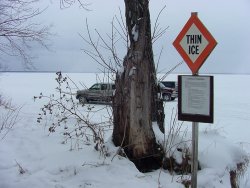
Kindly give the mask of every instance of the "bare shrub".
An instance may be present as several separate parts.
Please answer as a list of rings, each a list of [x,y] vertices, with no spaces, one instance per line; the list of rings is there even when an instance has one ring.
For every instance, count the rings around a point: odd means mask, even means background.
[[[246,158],[242,161],[244,162],[240,162],[236,164],[236,169],[234,169],[229,171],[230,179],[231,188],[239,188],[239,186],[241,182],[240,182],[242,178],[243,178],[248,167],[249,161],[249,160],[250,159]]]
[[[17,123],[20,111],[22,107],[16,107],[13,105],[12,105],[11,101],[4,100],[3,96],[0,95],[0,131],[0,138],[1,140],[5,138],[9,131],[12,130],[13,126]]]
[[[182,174],[186,174],[191,172],[190,160],[191,158],[191,152],[189,148],[189,143],[190,145],[191,140],[187,139],[187,127],[185,130],[183,127],[183,122],[179,122],[177,118],[177,112],[176,110],[175,112],[173,108],[168,128],[167,126],[166,128],[166,132],[164,135],[164,139],[162,144],[163,146],[164,157],[163,162],[163,169],[167,169],[168,170],[172,173]]]
[[[68,77],[64,77],[61,72],[57,72],[56,81],[58,85],[56,89],[56,93],[48,96],[42,94],[41,92],[39,96],[34,96],[34,100],[40,99],[46,102],[41,109],[41,111],[38,116],[37,121],[38,123],[42,123],[48,128],[49,134],[53,133],[58,129],[64,136],[63,143],[71,142],[71,149],[73,149],[73,145],[79,149],[81,148],[81,144],[88,144],[86,145],[94,144],[96,150],[101,152],[105,157],[108,152],[104,145],[104,139],[105,131],[109,130],[112,123],[112,117],[104,117],[105,120],[101,122],[91,120],[91,116],[101,110],[105,110],[109,111],[111,107],[104,106],[100,109],[95,109],[95,105],[84,105],[79,103],[75,98],[75,91],[72,86],[77,87],[75,83]]]

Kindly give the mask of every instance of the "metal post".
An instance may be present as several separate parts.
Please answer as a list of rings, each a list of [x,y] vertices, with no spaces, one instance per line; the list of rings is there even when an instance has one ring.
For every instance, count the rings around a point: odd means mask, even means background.
[[[198,163],[198,124],[199,126],[198,122],[192,122],[192,176],[191,183],[192,181],[191,186],[193,188],[197,188],[197,179]]]
[[[191,165],[192,169],[192,175],[191,184],[191,188],[197,188],[197,180],[198,164],[198,137],[199,123],[197,122],[192,122],[192,167]],[[198,71],[197,73],[193,74],[193,76],[197,76],[199,75]]]

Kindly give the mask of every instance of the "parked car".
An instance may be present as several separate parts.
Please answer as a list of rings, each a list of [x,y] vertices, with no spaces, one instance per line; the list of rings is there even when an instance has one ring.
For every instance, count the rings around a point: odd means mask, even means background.
[[[164,101],[171,101],[178,97],[178,86],[177,82],[173,81],[161,81],[159,85],[160,87],[162,97]]]
[[[85,103],[93,101],[94,102],[111,102],[114,92],[115,88],[115,84],[113,83],[96,83],[89,88],[90,89],[79,90],[77,91],[76,98],[77,100],[78,98],[79,102],[84,104]]]

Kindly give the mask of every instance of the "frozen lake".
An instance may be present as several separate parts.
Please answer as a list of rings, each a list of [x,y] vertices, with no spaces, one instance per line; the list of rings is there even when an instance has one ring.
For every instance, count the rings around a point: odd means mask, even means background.
[[[63,149],[61,145],[56,149],[50,148],[46,152],[37,140],[32,140],[37,137],[44,140],[45,144],[53,143],[58,138],[50,137],[45,142],[44,131],[38,131],[36,124],[36,119],[43,102],[34,102],[33,97],[38,95],[42,92],[45,95],[49,95],[55,92],[57,85],[55,79],[57,74],[53,73],[2,73],[0,76],[0,93],[10,100],[17,106],[22,106],[20,114],[20,121],[13,130],[0,144],[0,160],[4,161],[5,165],[0,164],[0,173],[8,178],[0,185],[1,188],[17,188],[18,181],[22,182],[19,187],[27,188],[27,182],[31,179],[21,180],[18,174],[13,174],[13,170],[9,170],[13,167],[13,159],[20,160],[25,156],[31,162],[30,177],[32,174],[33,187],[37,187],[39,183],[41,188],[45,186],[51,187],[62,188],[70,183],[72,180],[67,180],[66,184],[61,187],[55,183],[40,183],[39,177],[47,178],[48,176],[45,171],[53,174],[60,173],[55,171],[50,167],[43,168],[42,164],[48,163],[53,165],[50,159],[58,160],[50,156],[47,160],[46,156],[56,151],[58,156]],[[221,135],[243,148],[250,155],[250,99],[250,87],[248,87],[250,80],[250,75],[212,75],[214,78],[214,124],[199,123],[199,129],[200,133],[204,133],[208,130],[214,129]],[[88,88],[98,80],[103,80],[102,77],[91,73],[65,73],[77,84],[81,90],[83,87],[83,82]],[[178,100],[165,103],[165,110],[166,118],[165,122],[166,128],[170,125],[171,114],[176,113]],[[249,169],[245,177],[243,188],[249,188]],[[74,153],[75,157],[69,154],[65,155],[74,161],[76,156],[80,161],[82,153]],[[168,75],[165,80],[177,80],[177,74]],[[36,136],[33,136],[17,135],[23,133],[23,128]],[[191,122],[184,122],[183,126],[191,130]],[[28,154],[23,151],[17,149],[22,147],[27,148]],[[42,162],[41,166],[36,166],[34,161],[38,162],[40,159]],[[24,147],[25,143],[32,143],[31,147]],[[29,168],[28,161],[20,161]],[[90,183],[86,183],[83,187],[92,187]],[[148,180],[143,183],[136,187],[144,186],[144,183],[152,180]],[[71,88],[75,91],[78,89],[74,86]],[[124,184],[125,188],[127,186],[134,187],[128,184]],[[171,185],[175,188],[180,187],[177,185]],[[13,181],[17,183],[9,183],[8,180]],[[132,178],[131,181],[138,182]],[[104,188],[110,186],[108,183]],[[64,161],[62,160],[60,164],[61,166]],[[75,182],[73,187],[77,187]],[[11,174],[6,175],[7,171]],[[96,107],[100,108],[101,104]],[[125,177],[130,178],[127,174]],[[94,187],[102,187],[101,186],[92,186]],[[16,138],[10,137],[14,135]],[[10,159],[12,156],[12,163]],[[52,180],[48,182],[54,182]],[[14,178],[9,178],[13,176]],[[122,180],[117,180],[118,182]]]

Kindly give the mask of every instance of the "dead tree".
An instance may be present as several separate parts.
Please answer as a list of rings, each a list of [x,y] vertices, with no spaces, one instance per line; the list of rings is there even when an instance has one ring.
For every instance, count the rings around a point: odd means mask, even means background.
[[[133,161],[140,171],[146,171],[158,168],[162,165],[163,151],[162,147],[156,141],[152,125],[155,123],[159,125],[161,131],[164,132],[164,114],[163,103],[158,97],[158,90],[157,81],[152,48],[152,40],[156,40],[165,30],[159,32],[152,37],[151,34],[151,27],[149,9],[149,0],[139,0],[125,1],[126,29],[121,32],[112,24],[112,35],[108,37],[111,39],[111,46],[107,43],[101,35],[96,30],[99,40],[95,43],[93,39],[87,23],[88,39],[82,36],[83,39],[93,50],[84,50],[91,58],[106,69],[112,72],[115,70],[110,59],[106,60],[99,49],[102,47],[111,53],[116,66],[114,67],[120,67],[120,61],[116,54],[115,45],[115,36],[113,31],[116,30],[126,43],[127,33],[129,37],[129,44],[127,54],[124,59],[121,70],[117,71],[116,80],[116,91],[113,100],[113,118],[114,124],[113,137],[113,141],[116,146],[120,146],[131,161]],[[118,21],[119,26],[123,27],[123,22]],[[121,33],[125,33],[125,37],[121,36]]]
[[[130,41],[130,45],[128,49],[127,54],[124,59],[123,64],[124,69],[118,72],[116,76],[116,90],[113,103],[114,129],[113,132],[113,141],[116,146],[121,146],[124,150],[126,154],[135,164],[141,171],[145,171],[157,168],[161,165],[162,158],[163,156],[161,148],[156,142],[152,126],[153,122],[158,123],[163,133],[164,131],[163,125],[164,119],[163,103],[158,98],[158,91],[156,74],[153,55],[149,6],[149,0],[140,0],[128,1],[124,0],[126,10],[125,14],[126,18],[126,23]]]

